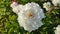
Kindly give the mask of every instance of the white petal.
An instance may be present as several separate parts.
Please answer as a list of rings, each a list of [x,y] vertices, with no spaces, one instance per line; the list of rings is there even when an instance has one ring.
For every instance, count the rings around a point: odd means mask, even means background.
[[[57,28],[56,26],[55,34],[60,34],[60,26],[59,24]]]

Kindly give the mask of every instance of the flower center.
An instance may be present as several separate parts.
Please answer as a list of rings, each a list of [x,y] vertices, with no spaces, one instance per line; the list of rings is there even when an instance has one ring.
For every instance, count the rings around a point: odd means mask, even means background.
[[[32,17],[33,18],[34,17],[34,13],[30,12],[27,12],[27,16],[28,18]]]
[[[30,13],[29,12],[28,17],[33,17],[33,15],[34,14]]]

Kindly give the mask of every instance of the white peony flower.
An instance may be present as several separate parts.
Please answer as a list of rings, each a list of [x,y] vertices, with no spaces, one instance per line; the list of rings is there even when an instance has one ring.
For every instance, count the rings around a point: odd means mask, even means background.
[[[60,0],[52,0],[52,3],[56,6],[60,6]]]
[[[23,26],[25,30],[30,32],[37,29],[43,25],[42,20],[41,22],[42,18],[46,18],[45,17],[44,13],[42,9],[37,3],[31,2],[32,3],[28,3],[24,5],[19,5],[16,7],[12,9],[16,9],[16,10],[13,11],[16,12],[17,10],[18,13],[17,12],[18,18],[19,19],[17,19],[19,23],[19,24],[22,28]],[[17,8],[18,8],[19,9],[17,9]]]
[[[47,11],[51,9],[51,4],[52,3],[48,2],[43,4],[43,8],[47,9],[45,10]]]
[[[56,26],[55,34],[60,34],[60,26],[59,24],[57,28]]]
[[[38,4],[31,2],[33,3],[27,3],[24,7],[22,11],[21,9],[19,13],[18,14],[18,21],[20,25],[20,26],[24,27],[24,29],[30,32],[33,30],[35,30],[42,26],[43,24],[41,20],[43,19],[41,18],[45,18],[42,8],[41,7],[40,8]]]

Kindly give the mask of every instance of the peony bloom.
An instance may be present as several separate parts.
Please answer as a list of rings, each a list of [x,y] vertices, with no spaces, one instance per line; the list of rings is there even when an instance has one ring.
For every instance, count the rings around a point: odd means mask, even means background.
[[[30,32],[37,29],[43,25],[42,20],[41,22],[42,18],[46,18],[45,17],[44,13],[42,9],[37,3],[31,2],[32,3],[28,3],[24,5],[20,5],[20,4],[13,8],[13,10],[15,13],[18,12],[17,15],[18,15],[18,19],[17,19],[19,23],[19,25],[25,29],[25,30]]]
[[[45,18],[42,8],[41,7],[40,8],[38,4],[31,2],[33,3],[27,3],[24,7],[22,11],[21,9],[19,13],[18,14],[18,21],[20,25],[20,26],[24,27],[24,29],[30,32],[33,30],[35,30],[42,26],[43,24],[41,20],[43,19],[41,18]]]
[[[60,0],[52,0],[52,3],[56,6],[60,6]]]
[[[47,9],[45,10],[47,11],[51,9],[51,4],[52,3],[48,2],[43,4],[43,8]]]
[[[60,26],[59,24],[57,28],[56,26],[55,34],[60,34]]]

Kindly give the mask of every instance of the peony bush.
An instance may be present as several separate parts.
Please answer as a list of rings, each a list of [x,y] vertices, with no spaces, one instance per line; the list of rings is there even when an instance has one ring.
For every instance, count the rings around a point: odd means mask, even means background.
[[[0,34],[60,34],[59,32],[60,28],[59,30],[60,25],[59,27],[60,23],[60,1],[59,3],[60,0],[57,0],[57,3],[56,0],[17,0],[19,3],[20,4],[24,5],[28,3],[28,2],[32,3],[30,2],[34,2],[38,4],[39,4],[39,7],[40,5],[43,10],[46,17],[41,20],[43,24],[42,26],[35,30],[31,32],[29,32],[25,30],[24,29],[24,28],[20,26],[19,22],[17,20],[18,17],[17,14],[15,14],[10,6],[11,4],[11,0],[0,0]]]

